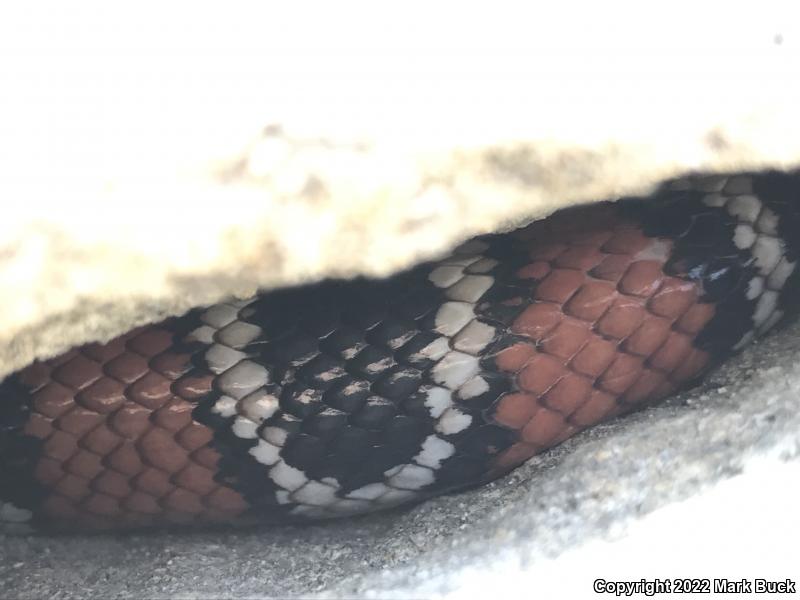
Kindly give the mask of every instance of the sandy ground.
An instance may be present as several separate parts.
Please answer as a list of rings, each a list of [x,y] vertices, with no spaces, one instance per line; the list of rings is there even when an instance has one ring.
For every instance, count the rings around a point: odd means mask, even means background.
[[[473,597],[489,594],[569,592],[590,598],[593,579],[634,579],[660,577],[799,578],[790,532],[800,527],[796,506],[800,484],[800,372],[796,358],[800,324],[753,346],[712,376],[703,386],[656,407],[584,433],[485,488],[435,500],[402,512],[316,526],[112,536],[0,538],[0,598],[249,598],[321,595],[329,597]]]

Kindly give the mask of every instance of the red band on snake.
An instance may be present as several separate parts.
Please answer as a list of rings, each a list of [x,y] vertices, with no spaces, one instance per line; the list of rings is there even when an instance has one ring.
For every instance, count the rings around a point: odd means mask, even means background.
[[[726,177],[697,177],[666,184],[652,196],[566,210],[514,232],[471,240],[444,258],[384,280],[331,281],[224,302],[130,332],[105,344],[90,344],[33,364],[0,385],[0,522],[23,522],[42,527],[108,528],[253,520],[282,522],[353,515],[391,507],[487,482],[591,425],[654,402],[697,381],[708,370],[789,315],[796,306],[800,277],[795,267],[800,246],[800,178],[795,174],[766,173]]]

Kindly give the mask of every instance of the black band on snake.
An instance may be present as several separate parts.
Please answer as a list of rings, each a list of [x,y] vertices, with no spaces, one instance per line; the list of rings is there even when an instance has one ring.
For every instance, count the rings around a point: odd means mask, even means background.
[[[285,522],[352,515],[395,506],[487,482],[589,426],[657,400],[691,384],[720,361],[795,312],[800,291],[800,175],[763,173],[725,177],[694,177],[665,184],[652,197],[627,199],[563,211],[515,232],[471,240],[445,258],[383,280],[329,281],[222,303],[128,333],[108,343],[86,345],[13,374],[0,385],[0,520],[53,528],[109,528],[251,520]]]

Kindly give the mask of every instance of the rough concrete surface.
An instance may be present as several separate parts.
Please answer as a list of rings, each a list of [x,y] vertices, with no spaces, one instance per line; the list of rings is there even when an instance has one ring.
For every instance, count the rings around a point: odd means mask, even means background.
[[[638,580],[643,577],[776,577],[800,578],[794,535],[800,523],[796,509],[800,488],[800,370],[797,364],[799,324],[748,349],[694,390],[658,406],[588,431],[484,488],[433,500],[406,511],[307,527],[262,528],[257,530],[64,537],[8,537],[0,539],[0,598],[248,598],[302,596],[392,598],[517,596],[570,591],[576,597],[591,597],[594,578]]]

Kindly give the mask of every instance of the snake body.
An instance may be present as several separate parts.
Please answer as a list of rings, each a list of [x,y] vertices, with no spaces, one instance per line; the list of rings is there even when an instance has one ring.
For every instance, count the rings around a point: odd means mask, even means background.
[[[105,344],[93,343],[27,367],[0,384],[0,522],[22,522],[38,527],[107,528],[251,520],[286,521],[335,517],[374,511],[487,482],[589,426],[657,400],[691,384],[721,360],[790,315],[799,304],[800,178],[795,174],[765,173],[718,177],[693,177],[665,184],[651,196],[566,210],[511,233],[481,237],[460,246],[449,256],[383,280],[330,281],[225,302],[135,330]]]

